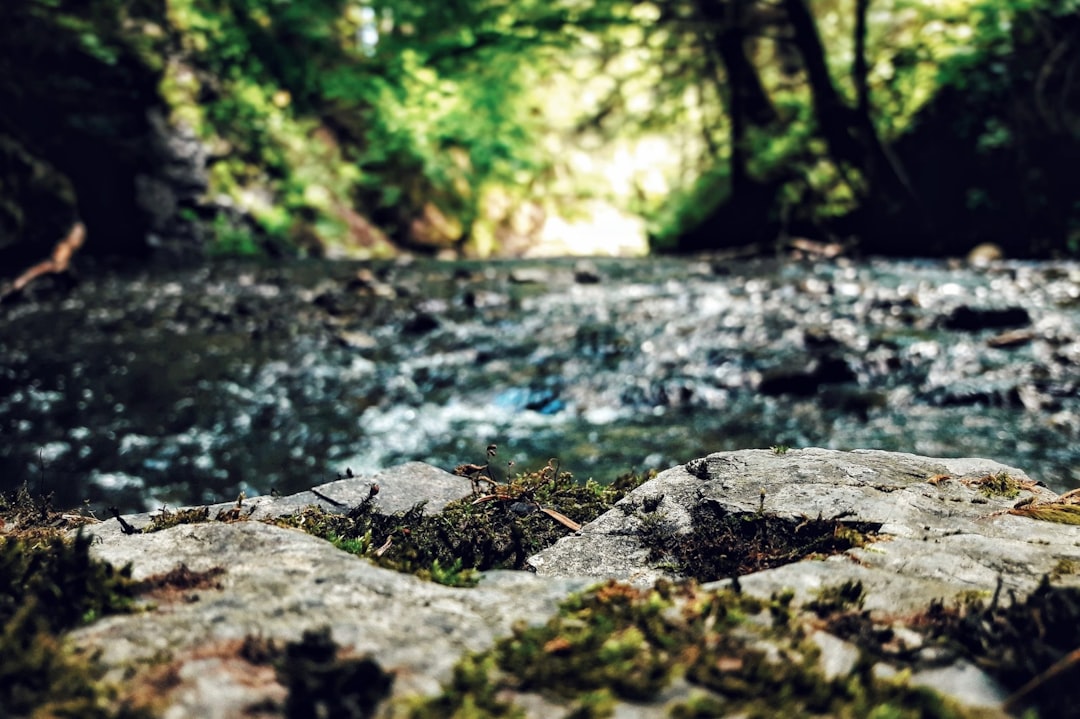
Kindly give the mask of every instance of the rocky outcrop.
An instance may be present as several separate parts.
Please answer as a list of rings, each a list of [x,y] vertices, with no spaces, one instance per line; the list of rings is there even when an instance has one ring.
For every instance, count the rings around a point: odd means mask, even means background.
[[[1000,579],[1005,589],[1027,594],[1062,561],[1080,562],[1080,550],[1070,529],[1008,513],[1020,501],[1049,502],[1057,496],[1018,469],[981,459],[936,459],[883,451],[803,449],[786,451],[754,450],[714,454],[667,471],[624,498],[615,509],[529,560],[538,573],[547,576],[586,575],[612,577],[634,581],[650,581],[665,574],[655,552],[641,542],[642,523],[661,523],[669,536],[691,535],[695,508],[706,507],[719,514],[751,517],[760,511],[801,522],[808,518],[835,517],[840,525],[877,527],[872,541],[822,561],[790,563],[740,578],[743,590],[765,596],[785,588],[795,589],[797,600],[809,600],[820,588],[850,580],[862,581],[867,590],[866,609],[908,611],[970,591],[992,591]],[[998,490],[991,484],[996,476],[1005,480]],[[645,510],[650,500],[658,500],[650,513]]]
[[[136,579],[159,575],[182,563],[192,572],[220,571],[211,584],[158,596],[154,610],[102,619],[72,635],[78,646],[99,650],[114,679],[152,685],[168,718],[280,715],[286,705],[280,677],[251,658],[250,641],[296,641],[305,633],[324,627],[349,654],[370,656],[392,679],[392,698],[436,694],[464,653],[487,650],[501,637],[544,623],[561,600],[606,578],[631,583],[640,589],[605,590],[604,597],[643,597],[654,580],[696,574],[705,562],[682,550],[709,539],[701,534],[703,517],[732,518],[755,530],[743,536],[763,549],[751,559],[770,567],[736,577],[744,597],[793,596],[797,612],[807,612],[832,588],[861,582],[863,618],[878,617],[913,652],[922,640],[893,620],[958,595],[991,597],[1000,585],[1019,598],[1031,592],[1048,572],[1067,585],[1079,586],[1080,548],[1074,527],[1038,520],[1023,508],[1052,506],[1057,497],[1018,469],[978,459],[933,459],[885,451],[774,450],[717,453],[668,470],[630,493],[610,511],[528,560],[535,572],[487,572],[476,588],[450,588],[383,569],[302,532],[257,521],[316,503],[340,512],[372,495],[387,513],[427,499],[432,512],[470,490],[465,480],[416,462],[369,477],[347,477],[293,497],[248,499],[228,522],[184,524],[151,534],[125,534],[115,519],[93,527],[95,555],[117,565],[131,564]],[[1008,692],[972,663],[956,658],[913,673],[912,679],[995,716]],[[811,636],[824,678],[842,678],[862,666],[857,645],[818,620]],[[691,691],[675,670],[669,687],[613,709],[619,717],[663,717]],[[528,690],[529,681],[503,693],[534,717],[563,716],[573,705]],[[761,555],[814,528],[829,527],[802,560],[793,553],[770,565]],[[542,656],[565,657],[575,645],[559,636],[542,643]],[[660,594],[688,610],[702,601],[696,591],[674,595],[669,588]],[[384,717],[402,713],[401,705],[386,700],[377,712]],[[874,677],[899,670],[879,660]],[[730,575],[701,589],[710,591],[735,581]],[[742,659],[726,657],[717,666],[742,667]],[[146,516],[132,516],[125,521],[139,527]]]

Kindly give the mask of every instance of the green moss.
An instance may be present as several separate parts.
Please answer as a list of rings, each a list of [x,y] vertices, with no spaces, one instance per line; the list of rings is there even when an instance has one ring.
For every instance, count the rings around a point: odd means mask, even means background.
[[[662,611],[671,606],[671,599],[664,590],[641,591],[624,584],[610,583],[592,592],[569,600],[552,620],[540,627],[516,627],[512,638],[500,643],[496,651],[499,667],[515,676],[521,689],[547,690],[569,698],[607,688],[621,699],[645,700],[654,696],[670,681],[677,657],[677,633]]]
[[[156,514],[152,516],[150,522],[142,531],[146,534],[159,531],[183,524],[203,523],[209,521],[209,508],[204,506],[173,511],[164,508]]]
[[[498,695],[503,689],[494,678],[498,671],[495,657],[489,652],[477,655],[466,655],[455,665],[451,679],[438,696],[428,699],[415,699],[407,704],[406,714],[413,719],[525,719],[525,711]]]
[[[0,623],[12,620],[24,604],[36,604],[47,632],[58,633],[79,625],[88,619],[130,609],[135,593],[129,567],[118,571],[110,565],[89,558],[90,539],[81,533],[70,541],[56,533],[50,537],[31,539],[0,537]]]
[[[90,539],[80,534],[70,541],[55,533],[51,536],[0,536],[0,704],[10,716],[136,717],[143,713],[117,701],[115,690],[100,683],[104,672],[91,658],[77,656],[63,641],[60,633],[106,614],[130,610],[136,589],[127,569],[119,571],[89,557]]]
[[[977,489],[983,496],[992,497],[1015,498],[1023,487],[1021,483],[1006,472],[1002,471],[995,474],[988,474],[965,483]]]
[[[501,484],[486,475],[487,465],[465,465],[459,469],[464,481],[472,481],[475,491],[466,498],[450,503],[438,514],[426,515],[423,504],[389,515],[379,513],[372,497],[342,515],[313,506],[274,521],[279,525],[297,528],[334,543],[339,548],[371,559],[380,566],[457,586],[470,586],[478,580],[478,571],[503,568],[524,569],[527,558],[573,531],[563,522],[586,523],[609,509],[619,499],[645,479],[637,475],[626,475],[609,487],[590,481],[580,485],[553,462],[539,470],[520,474]]]
[[[1049,580],[1054,581],[1059,580],[1064,577],[1074,575],[1080,573],[1080,561],[1066,558],[1060,558],[1049,574]]]
[[[611,581],[565,600],[556,615],[542,626],[520,626],[488,652],[462,659],[440,697],[412,701],[407,714],[415,719],[438,717],[517,717],[525,714],[510,701],[515,692],[535,692],[558,704],[573,717],[610,716],[617,701],[657,702],[676,677],[682,677],[701,690],[667,709],[673,717],[739,716],[757,717],[822,715],[842,717],[892,716],[901,717],[974,717],[933,692],[873,678],[870,662],[859,662],[852,674],[827,681],[817,668],[818,648],[805,638],[810,626],[804,619],[791,624],[783,600],[760,601],[728,590],[704,591],[696,584],[662,582],[647,590]],[[761,622],[771,614],[785,621]]]
[[[697,693],[688,700],[680,703],[671,708],[669,715],[672,719],[713,719],[724,714],[724,705],[722,701],[712,695]]]
[[[1028,504],[1010,509],[1008,513],[1038,520],[1073,525],[1080,525],[1080,505],[1055,502]]]
[[[173,510],[163,507],[151,517],[150,521],[141,531],[145,533],[150,533],[159,531],[183,524],[197,524],[211,521],[210,514],[210,507],[205,506]],[[234,506],[221,509],[217,512],[213,519],[219,522],[232,522],[246,520],[250,513],[244,509],[245,494],[241,493]]]

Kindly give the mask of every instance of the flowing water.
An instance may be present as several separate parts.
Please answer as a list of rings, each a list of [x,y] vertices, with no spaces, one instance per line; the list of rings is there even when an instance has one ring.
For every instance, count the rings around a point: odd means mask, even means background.
[[[62,504],[116,505],[125,510],[228,500],[239,493],[296,492],[350,469],[360,473],[416,458],[449,469],[463,462],[484,462],[487,444],[498,443],[500,467],[533,468],[554,457],[577,477],[606,481],[629,469],[663,468],[715,450],[775,446],[873,447],[940,456],[983,456],[1021,467],[1059,492],[1080,485],[1080,265],[1007,263],[981,269],[912,261],[821,262],[650,260],[356,264],[309,262],[276,266],[228,263],[188,270],[93,273],[65,295],[46,291],[0,308],[0,490],[44,486]]]

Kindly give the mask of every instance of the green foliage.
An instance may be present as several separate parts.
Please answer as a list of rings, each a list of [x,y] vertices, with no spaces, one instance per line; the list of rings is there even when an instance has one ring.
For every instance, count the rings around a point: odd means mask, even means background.
[[[129,609],[134,594],[128,570],[117,571],[110,565],[89,558],[90,538],[80,534],[70,541],[59,536],[27,541],[8,537],[0,538],[0,587],[5,587],[0,599],[0,621],[9,621],[24,604],[36,604],[45,622],[44,630],[57,634],[78,625],[88,616],[94,617]]]
[[[575,208],[597,199],[643,215],[659,246],[670,247],[733,196],[734,160],[742,149],[749,180],[780,190],[759,220],[786,228],[828,228],[861,209],[878,210],[871,195],[883,166],[903,168],[908,157],[852,158],[872,154],[870,136],[889,145],[914,135],[950,91],[964,96],[949,120],[952,132],[988,162],[1013,152],[1039,171],[1048,161],[1041,137],[1076,144],[1074,94],[1076,0],[880,0],[867,16],[865,77],[856,79],[856,19],[850,3],[805,2],[824,49],[823,63],[838,107],[820,107],[786,9],[798,3],[742,2],[743,23],[727,10],[705,22],[686,20],[720,6],[639,3],[622,0],[421,3],[414,0],[280,2],[276,0],[172,0],[163,4],[113,1],[25,0],[0,7],[0,44],[31,19],[39,31],[1,67],[0,91],[15,97],[14,58],[51,51],[109,69],[137,63],[155,73],[172,121],[191,128],[209,149],[210,196],[236,216],[211,220],[212,245],[217,254],[243,255],[290,249],[302,253],[369,256],[391,253],[387,238],[430,248],[452,246],[482,255],[509,233],[537,234],[535,228],[509,231],[513,210],[526,202],[540,214],[573,218]],[[1033,228],[1059,251],[1074,251],[1080,240],[1080,210],[1055,176],[1037,176],[1023,192]],[[766,107],[737,123],[731,118],[737,100],[748,94],[726,62],[721,40],[730,32],[744,33],[745,66]],[[986,174],[972,168],[963,198],[971,214],[991,214],[1009,198]],[[858,123],[852,120],[864,80],[869,107]],[[44,85],[49,77],[27,77],[27,84]],[[837,155],[844,141],[860,149]]]
[[[472,568],[464,568],[461,558],[457,558],[448,566],[443,566],[438,559],[434,559],[429,570],[420,570],[416,575],[423,579],[428,579],[437,583],[449,586],[466,587],[475,586],[479,580],[479,572]]]
[[[389,33],[376,29],[375,16],[362,5],[342,0],[283,4],[257,0],[177,0],[169,5],[169,21],[192,69],[174,63],[162,84],[163,95],[172,102],[174,117],[194,123],[202,136],[229,148],[229,156],[212,167],[212,191],[226,193],[271,236],[294,243],[308,232],[330,247],[349,243],[347,209],[361,203],[390,222],[398,209],[403,219],[415,217],[429,200],[468,227],[477,216],[480,188],[489,182],[517,182],[537,167],[532,133],[521,97],[527,81],[528,57],[500,55],[499,62],[470,64],[466,74],[459,63],[440,62],[432,57],[452,50],[452,39],[461,35],[474,10],[469,3],[441,11],[405,3],[387,3],[376,10],[392,23]],[[251,252],[253,244],[228,232],[216,233],[226,254]]]
[[[517,627],[512,638],[499,643],[496,654],[500,668],[517,676],[523,689],[545,689],[568,698],[605,689],[626,700],[645,700],[654,696],[669,683],[677,656],[677,629],[664,617],[664,610],[672,604],[664,589],[642,592],[625,585],[611,583],[594,592],[574,597],[567,601],[556,616],[540,627]]]

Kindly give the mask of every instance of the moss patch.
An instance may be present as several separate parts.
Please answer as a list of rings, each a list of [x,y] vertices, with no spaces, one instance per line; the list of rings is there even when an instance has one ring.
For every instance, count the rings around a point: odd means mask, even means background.
[[[141,531],[145,533],[151,533],[184,524],[196,524],[210,521],[210,508],[205,506],[171,510],[165,507],[152,516],[150,522]],[[221,509],[216,514],[213,520],[221,522],[245,521],[254,507],[250,506],[246,511],[243,504],[245,497],[241,492],[234,506]]]
[[[987,474],[976,478],[960,480],[967,486],[976,489],[982,494],[987,497],[1015,498],[1023,488],[1029,490],[1036,484],[1030,481],[1022,482],[1004,471],[993,474]]]
[[[1010,509],[1009,514],[1025,517],[1038,520],[1073,525],[1080,525],[1080,504],[1076,504],[1060,502],[1046,502],[1044,503],[1032,503]]]
[[[129,610],[136,592],[127,572],[89,558],[90,539],[81,534],[69,541],[54,531],[52,535],[0,536],[0,705],[9,716],[143,717],[143,712],[118,701],[116,689],[100,684],[104,672],[91,658],[77,655],[62,640],[61,633],[106,614]]]
[[[209,521],[209,507],[204,506],[177,510],[170,510],[163,508],[151,517],[150,522],[141,531],[145,533],[150,533],[159,531],[183,524],[189,524],[200,523]]]
[[[11,538],[38,539],[49,538],[63,531],[97,522],[97,520],[80,512],[64,512],[56,510],[52,505],[51,494],[40,493],[36,497],[25,484],[19,490],[9,493],[0,493],[0,535]]]
[[[881,524],[866,522],[842,522],[836,518],[797,519],[781,517],[761,511],[749,513],[728,513],[719,503],[706,501],[700,503],[691,510],[692,530],[685,534],[674,534],[661,517],[647,518],[643,523],[641,533],[642,541],[651,551],[651,560],[668,563],[679,574],[704,582],[734,577],[791,563],[808,558],[837,554],[872,541]]]
[[[827,681],[817,668],[818,648],[805,639],[808,626],[790,616],[785,597],[763,602],[728,590],[705,592],[693,582],[677,584],[662,581],[649,590],[611,582],[569,598],[546,624],[534,628],[522,625],[488,652],[463,658],[440,697],[412,702],[407,714],[414,719],[438,717],[522,717],[525,712],[512,702],[515,692],[536,692],[568,709],[571,717],[609,717],[616,701],[656,702],[677,676],[698,687],[691,697],[668,707],[672,717],[694,717],[733,715],[756,717],[820,715],[836,716],[963,717],[972,715],[931,692],[873,678],[870,662],[860,662],[850,675]]]
[[[334,543],[337,547],[369,558],[384,567],[415,574],[439,582],[458,586],[474,584],[479,571],[498,568],[523,569],[527,558],[571,532],[569,523],[582,524],[600,515],[645,478],[635,475],[624,476],[614,485],[605,487],[591,481],[584,484],[576,483],[569,472],[560,472],[554,462],[541,469],[518,475],[505,483],[497,482],[485,473],[486,465],[463,465],[458,472],[473,483],[474,491],[469,497],[448,504],[440,514],[427,515],[421,503],[406,511],[386,515],[377,511],[373,496],[342,515],[313,506],[275,521],[278,525],[298,528]]]

